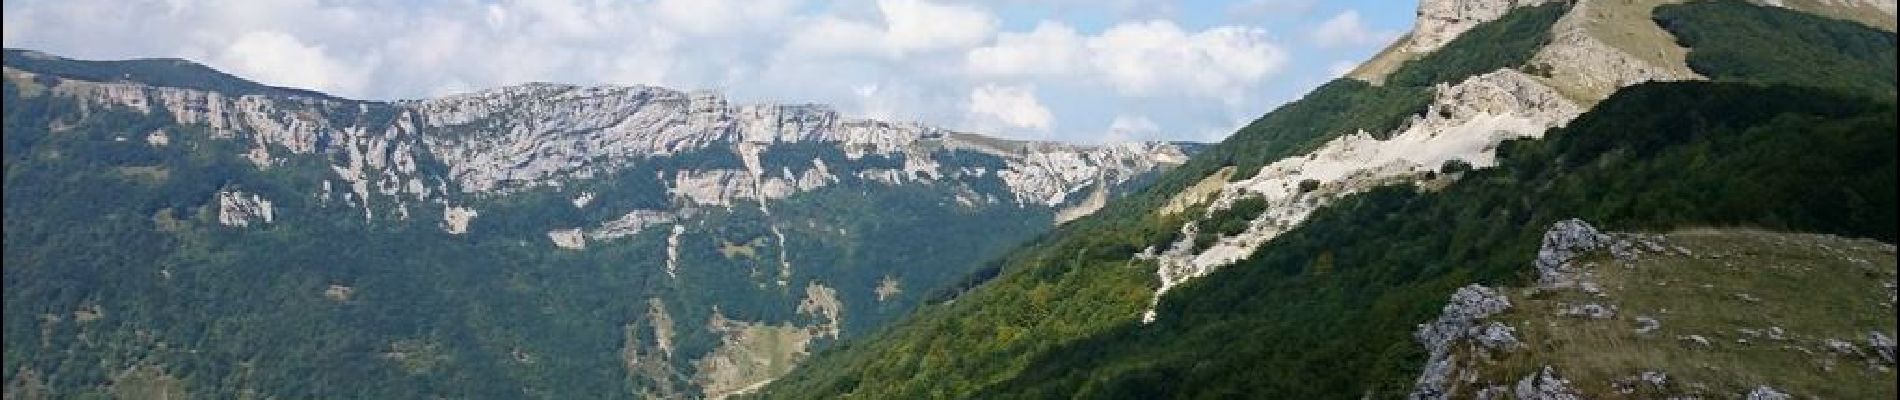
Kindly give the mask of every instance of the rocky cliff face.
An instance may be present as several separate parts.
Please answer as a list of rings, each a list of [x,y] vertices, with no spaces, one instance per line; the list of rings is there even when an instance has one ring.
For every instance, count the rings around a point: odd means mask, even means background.
[[[441,98],[388,103],[347,100],[297,92],[234,93],[123,80],[83,79],[44,64],[14,63],[16,56],[54,62],[69,61],[40,53],[8,50],[9,122],[19,103],[72,105],[31,128],[74,141],[100,136],[138,163],[123,174],[161,183],[112,190],[150,190],[178,200],[131,211],[96,211],[107,215],[142,213],[171,234],[213,236],[230,251],[270,259],[285,247],[379,234],[393,246],[374,252],[412,261],[451,246],[489,254],[469,261],[347,272],[358,265],[285,265],[272,279],[335,282],[319,294],[333,303],[397,313],[416,311],[389,301],[388,283],[466,276],[477,283],[444,284],[446,305],[495,300],[460,298],[491,278],[509,280],[508,292],[481,296],[534,296],[490,305],[504,308],[584,296],[616,297],[586,306],[583,317],[550,308],[514,315],[517,320],[544,318],[548,324],[595,323],[627,294],[650,298],[614,343],[590,342],[595,347],[620,346],[624,376],[649,395],[721,397],[753,390],[791,369],[811,351],[894,318],[972,266],[1053,225],[1086,216],[1150,176],[1187,160],[1191,144],[1129,143],[1094,146],[1005,140],[922,125],[849,118],[821,105],[733,104],[715,94],[642,86],[521,85]],[[487,345],[445,346],[455,338],[399,338],[372,332],[351,345],[385,352],[408,372],[428,374],[452,352],[468,363],[490,362]],[[559,346],[535,346],[536,341],[562,342],[561,335],[509,335],[503,362],[525,365],[556,357],[585,358]],[[472,265],[506,269],[581,266],[548,276],[489,277],[461,270]],[[578,289],[575,283],[528,285],[534,279],[564,279],[567,274],[600,274]],[[458,325],[441,329],[472,337],[499,329]],[[122,291],[94,295],[137,304],[140,292]],[[202,166],[182,160],[212,160],[213,171],[185,171]],[[361,251],[339,250],[339,259],[363,259]],[[471,309],[435,308],[429,314],[457,314]],[[93,132],[137,125],[138,132]],[[575,336],[592,338],[602,331],[573,330]],[[440,294],[405,289],[400,297]],[[190,230],[198,219],[211,229]],[[206,279],[227,275],[179,275]]]
[[[1405,42],[1403,49],[1408,52],[1417,53],[1428,53],[1436,50],[1465,31],[1479,24],[1495,20],[1517,8],[1538,5],[1558,0],[1426,0],[1419,3],[1414,29]]]
[[[1446,163],[1457,162],[1480,168],[1495,165],[1495,147],[1505,140],[1540,136],[1545,130],[1562,126],[1584,110],[1535,78],[1515,70],[1505,69],[1470,78],[1455,85],[1440,85],[1427,111],[1384,140],[1364,131],[1339,137],[1307,155],[1290,157],[1266,166],[1251,178],[1224,183],[1208,203],[1202,219],[1248,198],[1265,199],[1268,209],[1250,221],[1244,232],[1220,237],[1206,248],[1196,248],[1197,233],[1202,229],[1197,222],[1182,225],[1180,238],[1167,249],[1150,249],[1136,257],[1156,260],[1161,286],[1156,292],[1156,301],[1170,289],[1184,281],[1205,275],[1250,255],[1267,242],[1298,225],[1317,210],[1331,204],[1334,200],[1379,186],[1447,179],[1436,174]],[[1155,318],[1151,310],[1144,319]],[[1194,198],[1183,197],[1176,200],[1189,201]]]
[[[1091,188],[1116,189],[1141,176],[1184,162],[1187,149],[1171,143],[1129,143],[1095,146],[1010,141],[955,132],[919,124],[850,119],[822,105],[731,104],[714,93],[688,93],[650,86],[583,87],[551,84],[530,84],[434,99],[387,104],[304,97],[230,96],[216,92],[119,82],[53,79],[52,92],[81,99],[82,108],[122,107],[151,115],[162,115],[180,124],[202,124],[218,136],[249,143],[246,157],[262,168],[283,164],[289,156],[325,155],[335,176],[312,192],[362,210],[366,219],[385,216],[404,220],[422,208],[439,208],[450,217],[445,229],[459,233],[481,211],[463,205],[471,200],[618,174],[634,165],[691,153],[732,154],[740,165],[686,166],[659,171],[656,177],[678,201],[670,210],[677,213],[697,206],[730,207],[746,202],[760,205],[850,179],[893,185],[946,183],[966,186],[975,180],[996,180],[1007,190],[970,194],[956,200],[965,203],[1007,203],[1022,207],[1055,207],[1084,203]],[[839,150],[851,161],[875,159],[843,171],[819,158],[794,168],[760,160],[781,145],[812,144]],[[963,150],[1000,159],[1000,164],[963,165],[942,159]],[[42,75],[7,67],[5,74],[16,82],[32,82]],[[643,224],[619,220],[600,237]],[[424,164],[441,165],[442,172],[423,172]],[[656,217],[645,213],[634,220],[654,221]]]

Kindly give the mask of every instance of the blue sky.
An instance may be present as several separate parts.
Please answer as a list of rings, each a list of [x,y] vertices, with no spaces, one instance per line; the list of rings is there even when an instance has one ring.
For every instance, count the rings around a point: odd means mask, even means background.
[[[954,129],[1018,138],[1091,142],[1134,140],[1220,140],[1241,124],[1301,94],[1374,53],[1410,27],[1416,2],[1356,0],[837,0],[429,0],[402,2],[359,0],[4,0],[4,44],[79,58],[182,57],[269,84],[310,88],[357,99],[396,99],[430,97],[528,82],[665,86],[685,90],[716,90],[739,102],[827,103],[852,116],[917,121]]]

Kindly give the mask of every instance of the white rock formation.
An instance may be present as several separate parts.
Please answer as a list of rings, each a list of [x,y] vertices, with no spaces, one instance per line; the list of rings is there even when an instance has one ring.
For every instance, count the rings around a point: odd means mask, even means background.
[[[1613,18],[1603,17],[1612,12],[1629,13],[1629,10],[1613,10],[1612,7],[1634,7],[1640,10],[1649,10],[1664,1],[1646,0],[1636,5],[1606,5],[1603,0],[1581,0],[1552,26],[1552,42],[1540,49],[1529,63],[1549,67],[1554,80],[1583,96],[1586,101],[1594,103],[1620,88],[1649,81],[1673,81],[1703,79],[1688,68],[1681,49],[1674,47],[1673,37],[1645,17],[1618,15]],[[1641,57],[1605,42],[1597,32],[1614,32],[1605,25],[1626,25],[1635,27],[1643,36],[1651,36],[1656,39],[1641,43],[1646,46],[1670,48],[1645,49],[1659,54]],[[1617,38],[1626,41],[1637,40],[1629,38]]]
[[[649,86],[584,87],[533,83],[429,100],[376,103],[321,97],[228,94],[118,81],[100,83],[65,78],[46,90],[80,100],[81,109],[121,107],[148,113],[165,110],[180,124],[207,126],[213,136],[246,144],[241,155],[262,169],[282,164],[291,156],[320,156],[330,163],[334,192],[311,188],[325,206],[359,207],[365,220],[406,217],[412,206],[426,202],[445,204],[539,187],[558,187],[572,180],[608,176],[642,160],[696,153],[702,156],[740,155],[744,166],[664,169],[657,178],[679,199],[675,211],[698,206],[731,207],[744,203],[766,208],[766,203],[858,178],[888,184],[949,183],[966,192],[974,179],[1000,179],[1009,193],[982,193],[959,202],[994,204],[999,197],[1025,207],[1061,207],[1077,201],[1076,189],[1100,184],[1115,187],[1142,175],[1186,161],[1184,151],[1176,145],[1157,143],[1087,146],[1012,141],[952,132],[919,124],[850,119],[819,105],[731,104],[715,94],[682,92]],[[850,162],[870,157],[901,158],[901,164],[873,167],[832,165],[820,158],[800,166],[766,166],[764,160],[774,146],[788,143],[820,143],[842,150]],[[945,150],[974,152],[1001,159],[1003,167],[951,167],[939,158]],[[650,223],[651,215],[604,225],[589,235],[614,237]],[[590,207],[601,194],[577,193],[571,199],[577,208]],[[173,138],[161,131],[145,136],[152,146],[168,145]],[[32,81],[36,74],[6,67],[7,79]],[[421,169],[424,160],[439,162],[446,172]],[[329,118],[348,109],[368,118]],[[839,167],[855,170],[854,176],[840,176]]]
[[[466,233],[469,225],[473,218],[477,217],[479,213],[475,210],[471,208],[448,206],[444,208],[444,230],[448,233],[457,235]]]
[[[164,130],[160,129],[150,133],[145,137],[145,141],[150,145],[154,147],[164,147],[170,144],[170,137]]]
[[[426,142],[449,167],[453,179],[465,192],[483,192],[541,185],[562,178],[595,177],[643,158],[703,151],[728,151],[741,156],[746,168],[674,171],[674,192],[698,205],[730,206],[737,199],[778,199],[836,180],[821,162],[806,170],[765,171],[759,160],[760,153],[774,143],[818,142],[835,144],[853,158],[870,155],[903,156],[903,167],[869,172],[865,176],[888,183],[941,179],[944,175],[929,149],[946,148],[975,150],[1008,159],[1011,167],[998,173],[1023,203],[1054,205],[1062,203],[1063,195],[1104,175],[1118,184],[1145,172],[1184,161],[1182,150],[1170,144],[1132,144],[1094,147],[1020,143],[958,134],[918,124],[846,119],[827,107],[812,105],[733,105],[710,93],[687,93],[654,87],[585,87],[545,84],[528,84],[413,103],[426,128],[471,133],[431,135]]]
[[[219,207],[218,220],[220,224],[232,227],[249,227],[254,222],[267,224],[274,222],[274,211],[271,202],[259,195],[236,191],[225,190],[217,193]]]
[[[1313,212],[1341,197],[1380,186],[1414,181],[1448,161],[1460,160],[1478,168],[1494,166],[1496,146],[1505,140],[1540,136],[1548,129],[1565,125],[1583,110],[1531,76],[1507,69],[1476,76],[1454,85],[1440,85],[1426,112],[1384,141],[1364,132],[1339,137],[1310,154],[1286,158],[1265,166],[1251,178],[1223,184],[1205,215],[1230,207],[1241,198],[1259,196],[1268,202],[1267,210],[1251,222],[1246,230],[1234,236],[1221,237],[1207,249],[1193,248],[1198,228],[1194,222],[1183,225],[1181,238],[1160,254],[1146,253],[1158,263],[1157,274],[1161,282],[1154,301],[1181,282],[1202,276],[1251,255],[1260,246],[1303,222]],[[1318,188],[1309,192],[1299,189],[1302,181],[1318,182]],[[1153,321],[1153,310],[1144,314],[1144,320]]]
[[[635,235],[651,226],[675,222],[677,219],[674,211],[637,209],[629,212],[616,219],[603,223],[598,227],[585,233],[588,239],[600,241],[611,240]],[[687,215],[692,215],[692,209],[684,209],[679,213]]]
[[[666,258],[665,270],[669,278],[678,279],[677,273],[680,255],[680,248],[682,237],[686,229],[684,225],[675,224],[672,229],[670,234],[667,239]]]
[[[1539,5],[1559,0],[1420,0],[1414,29],[1403,49],[1413,53],[1428,53],[1436,50],[1471,28],[1483,23],[1499,19],[1516,8]]]
[[[585,249],[586,238],[581,229],[577,228],[553,230],[546,233],[555,246],[562,248],[574,250]]]

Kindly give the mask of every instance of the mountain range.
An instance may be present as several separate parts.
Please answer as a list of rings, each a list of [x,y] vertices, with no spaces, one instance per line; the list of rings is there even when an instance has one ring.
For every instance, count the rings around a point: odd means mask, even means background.
[[[1085,145],[1009,140],[915,124],[847,118],[822,105],[732,104],[716,94],[643,86],[521,85],[431,99],[368,102],[249,82],[185,60],[82,61],[13,48],[5,51],[5,363],[7,398],[1335,398],[1894,398],[1896,168],[1896,45],[1893,1],[1421,0],[1413,30],[1351,72],[1261,116],[1218,144],[1144,143]]]
[[[1009,140],[907,123],[852,119],[822,105],[732,104],[715,94],[642,86],[582,87],[537,83],[432,99],[387,102],[355,100],[253,83],[183,60],[84,61],[11,48],[5,52],[7,200],[7,369],[24,392],[64,396],[123,391],[134,380],[199,396],[397,397],[422,391],[462,397],[589,396],[607,393],[718,397],[775,378],[812,349],[877,327],[974,271],[978,261],[1093,210],[1186,159],[1198,146],[1190,143],[1126,143],[1095,146]]]

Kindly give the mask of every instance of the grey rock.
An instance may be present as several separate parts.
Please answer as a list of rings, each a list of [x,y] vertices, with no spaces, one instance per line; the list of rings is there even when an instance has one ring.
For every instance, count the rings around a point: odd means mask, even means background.
[[[1583,272],[1569,265],[1570,261],[1586,252],[1601,248],[1611,240],[1609,236],[1600,232],[1589,224],[1579,219],[1570,219],[1555,223],[1545,231],[1536,261],[1540,287],[1548,288],[1562,288],[1577,287],[1580,281],[1584,279]]]
[[[1824,347],[1836,353],[1847,355],[1858,355],[1862,354],[1860,349],[1849,341],[1837,339],[1827,339],[1823,341]]]
[[[225,190],[217,193],[219,205],[218,222],[223,225],[233,227],[249,227],[253,222],[266,223],[273,223],[275,218],[272,202],[259,195],[236,191]]]
[[[1575,305],[1568,307],[1561,312],[1561,316],[1574,317],[1578,317],[1592,319],[1608,319],[1614,317],[1617,309],[1615,305],[1604,305],[1593,303],[1586,303],[1588,304]]]
[[[1478,334],[1472,335],[1472,339],[1481,346],[1488,349],[1506,351],[1513,350],[1522,346],[1515,336],[1515,329],[1500,322],[1493,321],[1481,328]]]
[[[1763,385],[1757,387],[1746,394],[1745,399],[1750,400],[1791,400],[1794,398],[1788,394],[1779,391],[1771,387]]]
[[[1613,389],[1622,394],[1633,394],[1642,389],[1646,388],[1653,392],[1659,392],[1665,388],[1669,379],[1666,373],[1659,371],[1644,371],[1637,375],[1615,380],[1611,384]]]
[[[1698,346],[1704,348],[1712,347],[1712,342],[1704,336],[1698,335],[1683,335],[1677,337],[1678,339]]]
[[[1474,284],[1459,289],[1455,291],[1439,317],[1428,323],[1420,325],[1414,337],[1426,347],[1429,355],[1425,368],[1416,382],[1414,391],[1408,397],[1412,399],[1443,399],[1449,396],[1450,383],[1456,368],[1456,360],[1452,353],[1458,342],[1470,339],[1482,346],[1497,350],[1508,350],[1520,346],[1511,327],[1496,322],[1480,325],[1483,319],[1507,310],[1511,307],[1510,299],[1496,289]]]
[[[1639,316],[1635,318],[1635,320],[1638,326],[1635,333],[1644,334],[1654,332],[1660,328],[1660,321],[1654,318],[1645,316]]]
[[[1869,331],[1867,339],[1868,345],[1882,361],[1889,365],[1895,365],[1895,341],[1890,337],[1878,331]]]
[[[1511,388],[1507,386],[1491,386],[1478,391],[1475,395],[1476,399],[1483,400],[1502,400],[1510,398]]]
[[[1581,400],[1582,398],[1571,385],[1569,381],[1558,376],[1552,367],[1544,366],[1541,370],[1525,377],[1516,384],[1514,393],[1519,400]]]

